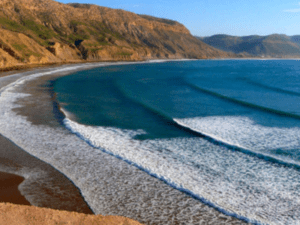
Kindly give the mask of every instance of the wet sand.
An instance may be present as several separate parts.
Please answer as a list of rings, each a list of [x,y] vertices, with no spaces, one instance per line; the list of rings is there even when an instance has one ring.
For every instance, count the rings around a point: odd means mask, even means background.
[[[4,137],[0,135],[0,202],[9,202],[19,204],[28,205],[33,203],[37,206],[63,210],[79,212],[89,214],[93,214],[92,210],[89,207],[84,200],[79,190],[68,178],[48,164],[29,154]],[[7,80],[0,82],[0,88],[8,84],[19,77],[9,79],[15,72],[1,73],[2,77],[7,76]],[[26,71],[20,71],[17,73],[24,73],[32,71],[27,69]],[[41,193],[39,198],[36,193]],[[30,107],[28,108],[33,110],[35,108]],[[23,193],[27,193],[26,197]]]
[[[7,149],[0,146],[0,171],[10,172],[25,177],[25,180],[19,187],[20,192],[27,193],[25,197],[36,206],[80,212],[92,213],[83,199],[80,192],[71,181],[48,164],[32,156],[16,146],[8,140],[2,137],[0,143],[7,144]],[[34,125],[44,125],[52,127],[62,126],[59,111],[54,100],[55,97],[51,91],[51,81],[59,76],[68,75],[67,73],[41,77],[31,81],[22,86],[21,92],[30,94],[32,96],[23,98],[18,103],[21,107],[13,109],[18,114],[24,116]],[[175,201],[184,202],[189,202],[202,205],[200,211],[196,213],[195,217],[199,217],[199,221],[206,222],[201,224],[206,224],[215,222],[219,224],[243,224],[244,222],[232,217],[226,216],[202,204],[188,196],[183,195]],[[157,190],[164,190],[172,196],[179,191],[174,190],[163,182],[149,176],[150,185],[157,186]],[[131,217],[137,220],[147,222],[136,208],[136,215]],[[170,210],[169,219],[175,220],[173,224],[179,224],[172,213],[176,213]],[[171,204],[175,200],[171,198],[165,201]],[[135,192],[134,189],[128,189],[128,194]],[[120,206],[117,204],[114,208],[116,212]],[[36,197],[36,193],[42,193],[40,197]],[[161,215],[155,213],[155,217],[160,217]],[[39,177],[35,177],[38,170]],[[7,162],[11,162],[11,165],[6,165]],[[132,180],[130,173],[128,179]],[[123,186],[130,185],[127,183]],[[31,191],[32,195],[28,195]]]
[[[34,201],[36,206],[72,211],[80,212],[89,214],[93,213],[88,206],[82,197],[79,190],[75,187],[69,179],[49,165],[34,157],[24,151],[3,136],[0,136],[0,171],[5,171],[0,173],[0,201],[5,202],[9,202],[18,204],[29,205],[29,201]],[[37,199],[35,198],[36,192],[40,192],[42,197],[43,198]],[[26,196],[21,195],[22,190],[30,194]],[[25,182],[23,177],[26,177]]]
[[[25,205],[30,205],[30,204],[20,192],[19,193],[18,186],[24,181],[23,177],[12,174],[1,172],[0,173],[0,202],[8,202],[16,204]]]

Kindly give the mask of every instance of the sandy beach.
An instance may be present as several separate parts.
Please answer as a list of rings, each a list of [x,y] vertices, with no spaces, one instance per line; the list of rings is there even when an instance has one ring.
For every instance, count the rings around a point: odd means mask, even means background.
[[[1,171],[6,171],[0,173],[1,185],[1,189],[0,198],[1,202],[8,202],[25,205],[29,205],[29,200],[33,198],[30,195],[26,196],[21,195],[22,191],[28,193],[28,189],[33,189],[29,192],[34,196],[35,192],[39,192],[43,193],[43,197],[37,202],[36,206],[72,211],[90,214],[93,213],[83,199],[78,189],[72,184],[70,180],[49,165],[34,157],[24,151],[3,136],[0,136],[0,155]],[[58,191],[57,192],[53,192],[51,187],[56,187]],[[27,178],[25,182],[22,176]],[[40,174],[39,177],[36,173]]]
[[[148,175],[136,168],[111,156],[104,154],[105,157],[113,162],[109,167],[103,166],[103,174],[98,174],[93,180],[97,181],[107,173],[113,175],[103,190],[97,190],[104,196],[103,201],[104,213],[95,212],[96,214],[113,215],[125,215],[146,224],[160,224],[155,222],[164,217],[168,220],[170,224],[178,224],[175,218],[177,214],[185,214],[185,212],[176,211],[176,204],[187,204],[187,211],[192,205],[195,211],[193,214],[196,219],[205,223],[204,224],[218,221],[219,224],[242,224],[243,222],[233,217],[227,216],[189,196],[167,185],[162,181]],[[23,196],[33,205],[41,207],[78,212],[89,214],[93,213],[89,206],[83,198],[80,191],[74,183],[60,172],[47,163],[40,160],[24,151],[6,138],[0,136],[0,171],[17,175],[19,176],[14,178],[15,186],[17,182],[21,184],[18,189]],[[21,86],[18,91],[24,93],[31,95],[16,102],[21,106],[12,110],[21,116],[26,118],[33,126],[46,126],[54,129],[65,130],[61,122],[60,114],[51,91],[51,81],[60,76],[66,75],[71,72],[66,71],[32,80]],[[151,217],[145,216],[143,211],[138,207],[150,207],[152,196],[163,196],[158,206],[157,211]],[[0,80],[0,88],[20,78],[20,76],[14,77],[10,71],[4,79]],[[116,205],[109,190],[120,189],[120,196],[115,196],[119,198],[120,204]],[[23,76],[40,71],[49,71],[48,67],[24,72]],[[134,202],[133,209],[126,207],[125,201]],[[83,172],[89,169],[80,165]],[[66,154],[67,150],[62,149],[61,155]],[[148,191],[147,199],[141,197]],[[162,215],[159,214],[161,208],[165,209]],[[70,131],[63,131],[68,134]],[[111,202],[106,200],[111,198]],[[146,179],[144,182],[140,179]],[[56,149],[53,154],[56,154]],[[18,192],[16,188],[15,193]]]
[[[27,153],[6,138],[0,135],[0,159],[1,169],[2,185],[3,185],[1,189],[6,193],[1,197],[1,201],[27,205],[30,203],[19,193],[18,186],[22,182],[24,183],[19,188],[21,192],[28,189],[27,186],[32,186],[36,187],[31,191],[43,191],[45,200],[42,199],[35,205],[49,208],[80,212],[89,214],[93,213],[83,199],[79,191],[71,182],[71,181],[48,164]],[[19,77],[9,79],[2,81],[0,88]],[[8,78],[12,77],[15,72],[2,73],[2,77]],[[55,186],[60,191],[55,193],[50,188]],[[8,189],[11,196],[15,196],[14,199],[8,199]],[[30,72],[31,70],[23,71],[23,73]],[[25,176],[27,181],[23,181]],[[29,199],[33,197],[25,196]],[[60,202],[66,202],[63,204]]]
[[[0,203],[0,208],[1,212],[0,221],[1,224],[20,225],[25,225],[29,224],[34,225],[39,225],[41,224],[46,225],[67,224],[80,225],[84,224],[91,225],[89,224],[96,225],[137,225],[141,224],[137,222],[128,218],[117,216],[111,216],[91,215],[80,213],[49,209],[45,208],[41,208],[32,206],[23,206],[15,205],[8,203]]]
[[[3,224],[54,224],[61,223],[84,224],[119,224],[138,225],[139,223],[128,218],[115,216],[93,216],[93,212],[84,200],[79,190],[68,178],[48,164],[27,153],[8,139],[0,135],[0,206],[1,210],[0,223]],[[40,207],[34,207],[26,198],[31,198],[28,195],[28,188],[32,188],[31,193],[39,192],[43,195],[39,202],[34,199],[35,205]],[[16,73],[24,73],[32,71],[32,69],[28,69],[21,71],[11,71],[1,74],[0,77],[4,77],[8,78]],[[48,118],[52,115],[51,104],[44,112],[50,112],[42,118]],[[8,79],[0,84],[0,89],[15,79]],[[35,108],[29,106],[26,112],[28,117]],[[33,122],[39,123],[39,118],[34,118]],[[36,178],[36,172],[42,175]],[[26,189],[26,196],[21,192]],[[54,188],[57,191],[53,192]],[[27,179],[24,179],[25,175]]]
[[[48,164],[27,153],[13,143],[8,139],[0,135],[0,165],[1,169],[0,176],[0,202],[8,202],[23,205],[30,205],[29,200],[33,198],[29,195],[24,197],[24,191],[28,193],[28,189],[31,187],[33,196],[35,191],[43,193],[43,198],[36,202],[36,206],[65,210],[89,214],[94,214],[82,197],[80,191],[73,185],[71,181]],[[33,70],[31,69],[20,71],[13,71],[2,73],[0,77],[3,77],[7,78],[0,83],[0,88],[19,78],[17,77],[14,78],[14,74],[19,73],[29,73]],[[55,187],[58,191],[54,193],[50,187]],[[27,179],[24,181],[24,176]]]

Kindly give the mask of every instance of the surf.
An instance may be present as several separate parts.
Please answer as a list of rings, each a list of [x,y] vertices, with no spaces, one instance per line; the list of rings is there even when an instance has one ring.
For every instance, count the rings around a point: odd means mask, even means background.
[[[13,112],[16,99],[29,97],[16,91],[28,81],[21,80],[2,90],[0,99],[2,103],[0,123],[1,132],[25,150],[52,165],[66,175],[79,187],[90,206],[97,213],[120,213],[135,219],[136,209],[149,222],[153,213],[162,213],[161,221],[168,221],[170,213],[164,209],[180,210],[185,213],[178,215],[186,222],[199,211],[189,213],[185,211],[188,202],[192,202],[193,208],[197,209],[201,202],[211,206],[223,213],[252,223],[263,224],[278,224],[297,223],[298,219],[299,174],[299,169],[247,154],[237,149],[255,150],[256,145],[261,152],[267,150],[292,150],[297,148],[298,133],[298,127],[270,127],[259,124],[247,117],[220,115],[195,117],[196,113],[200,108],[193,102],[206,96],[200,95],[190,87],[182,86],[182,79],[178,79],[172,83],[172,75],[167,81],[169,86],[162,82],[160,86],[173,95],[166,100],[162,99],[161,104],[150,104],[158,99],[147,100],[146,95],[133,97],[135,89],[128,93],[131,81],[123,82],[126,78],[125,70],[131,71],[132,66],[121,65],[118,71],[124,79],[114,83],[113,93],[119,93],[112,99],[114,103],[124,100],[130,111],[138,108],[154,122],[160,124],[165,130],[172,129],[182,131],[172,135],[148,137],[147,130],[142,128],[130,129],[123,127],[104,125],[89,125],[78,122],[78,114],[59,101],[57,106],[64,114],[63,123],[66,128],[53,129],[49,127],[32,125],[23,117]],[[194,96],[193,101],[183,102],[194,107],[191,116],[177,117],[166,109],[171,105],[164,104],[180,95]],[[286,138],[278,142],[267,143],[259,145],[261,134],[266,135],[271,133],[274,137],[273,141],[286,132]],[[143,204],[142,199],[146,201],[146,194],[153,192],[143,191],[131,192],[135,190],[151,190],[162,195],[150,196],[154,205]],[[102,77],[106,74],[97,74],[98,70],[88,70],[83,73],[83,77],[90,78],[94,72],[96,76]],[[176,65],[172,63],[162,63],[159,69],[166,73],[168,67]],[[151,87],[158,82],[147,79],[141,80]],[[251,134],[260,131],[254,139],[247,137],[247,128]],[[115,202],[122,202],[124,208],[116,209]],[[178,62],[179,68],[173,69],[180,71],[181,63],[188,67],[187,62]],[[187,202],[181,202],[181,198],[189,198]],[[101,86],[96,86],[95,90],[99,90]],[[288,155],[283,161],[294,155]],[[149,94],[153,93],[154,89],[150,89]],[[32,80],[39,77],[33,75]],[[113,66],[110,71],[116,71]],[[156,96],[161,96],[159,91]],[[117,114],[111,114],[112,118]],[[168,198],[172,204],[168,204]],[[148,69],[143,65],[143,69]]]

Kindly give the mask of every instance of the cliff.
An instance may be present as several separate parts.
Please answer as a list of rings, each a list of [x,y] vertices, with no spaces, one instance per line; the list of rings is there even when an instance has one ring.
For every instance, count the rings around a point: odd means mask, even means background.
[[[243,54],[247,56],[264,57],[286,58],[293,57],[300,57],[300,40],[299,36],[291,36],[275,34],[265,36],[260,36],[256,35],[239,37],[238,36],[222,35],[215,35],[210,37],[200,38],[199,39],[208,44],[214,47],[224,51],[232,52],[238,54]]]
[[[234,56],[213,48],[194,37],[190,33],[182,24],[171,20],[162,19],[144,15],[138,15],[130,12],[86,4],[64,4],[49,0],[1,0],[0,5],[0,68],[16,65],[89,61],[124,60],[166,59],[185,58],[204,58],[227,57]]]

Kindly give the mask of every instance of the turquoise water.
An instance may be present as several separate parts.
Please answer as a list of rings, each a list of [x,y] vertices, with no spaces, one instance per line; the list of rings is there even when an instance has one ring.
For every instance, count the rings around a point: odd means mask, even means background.
[[[300,221],[299,205],[298,201],[300,180],[299,172],[300,164],[300,62],[295,60],[200,60],[108,66],[80,72],[55,80],[54,89],[60,106],[66,114],[65,125],[80,137],[96,148],[114,155],[169,183],[173,187],[188,193],[227,214],[253,222],[276,224],[285,224]]]

